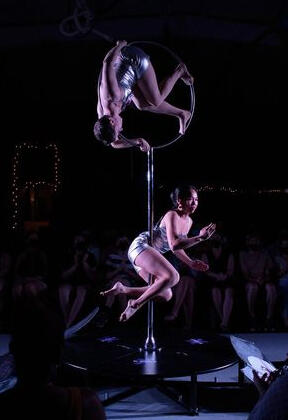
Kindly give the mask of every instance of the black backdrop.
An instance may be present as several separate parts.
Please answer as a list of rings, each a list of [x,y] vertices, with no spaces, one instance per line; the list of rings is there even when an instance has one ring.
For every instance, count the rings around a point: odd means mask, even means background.
[[[30,44],[1,46],[1,144],[2,148],[0,182],[2,225],[6,226],[10,216],[10,188],[14,145],[22,141],[53,142],[59,146],[61,157],[61,186],[51,217],[55,225],[76,226],[127,226],[133,231],[145,228],[146,206],[145,155],[136,150],[113,150],[102,146],[93,139],[92,129],[96,114],[96,87],[98,74],[104,54],[111,47],[107,41],[84,39],[47,40]],[[248,42],[201,38],[178,43],[170,37],[156,40],[172,48],[187,63],[195,79],[196,105],[194,118],[185,136],[176,144],[155,154],[155,198],[156,215],[169,205],[168,195],[174,185],[185,180],[197,185],[231,185],[248,190],[287,186],[285,145],[287,120],[287,73],[285,37],[278,45],[267,45],[260,42]],[[198,222],[225,219],[232,225],[247,226],[251,220],[267,226],[286,224],[287,199],[285,194],[273,195],[201,193]],[[163,136],[163,126],[171,124],[172,130],[176,129],[169,117],[147,116],[146,132],[139,132],[137,110],[128,110],[126,118],[127,130],[142,135]],[[171,101],[187,101],[186,91],[179,87]],[[174,64],[168,56],[160,62],[161,72],[168,71]],[[151,59],[158,65],[156,53]]]

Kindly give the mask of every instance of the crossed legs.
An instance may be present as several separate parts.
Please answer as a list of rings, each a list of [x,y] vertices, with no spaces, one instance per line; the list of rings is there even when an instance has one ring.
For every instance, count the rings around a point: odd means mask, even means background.
[[[133,101],[138,109],[155,113],[164,114],[174,116],[179,119],[179,133],[184,134],[186,127],[191,115],[190,111],[181,109],[170,104],[165,100],[173,88],[177,80],[180,78],[187,84],[193,84],[193,79],[184,64],[179,64],[173,73],[158,85],[155,71],[151,63],[150,64],[140,80],[138,80],[137,84],[133,89]]]
[[[150,273],[153,277],[153,281],[151,285],[142,287],[128,287],[119,282],[114,285],[112,289],[102,292],[103,295],[116,294],[122,293],[132,297],[128,302],[128,304],[125,310],[120,317],[120,321],[126,321],[141,307],[150,299],[159,298],[166,301],[170,300],[172,296],[171,288],[179,281],[179,274],[171,264],[157,251],[150,246],[137,256],[135,264],[141,268],[139,274],[147,283],[149,278]]]

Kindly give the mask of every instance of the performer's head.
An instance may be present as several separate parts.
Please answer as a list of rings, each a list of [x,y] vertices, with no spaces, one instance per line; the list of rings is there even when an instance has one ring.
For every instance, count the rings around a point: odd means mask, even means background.
[[[261,243],[261,238],[257,232],[251,232],[253,233],[248,233],[245,238],[246,245],[249,250],[256,251],[260,250],[262,244]]]
[[[120,131],[122,131],[122,118],[119,116],[111,116],[105,115],[102,117],[97,121],[96,122],[94,126],[94,134],[97,140],[101,141],[104,145],[109,145],[113,142],[118,139],[118,134],[119,136]]]
[[[198,195],[197,191],[195,187],[191,185],[182,185],[175,188],[175,189],[171,194],[170,196],[174,206],[177,210],[182,211],[186,213],[194,213],[198,205]]]

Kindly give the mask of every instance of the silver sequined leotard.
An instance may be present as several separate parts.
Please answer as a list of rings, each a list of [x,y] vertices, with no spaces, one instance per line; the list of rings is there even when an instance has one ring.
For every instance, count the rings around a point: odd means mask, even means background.
[[[133,241],[130,246],[128,250],[128,257],[133,266],[137,273],[142,269],[135,264],[135,260],[138,255],[142,252],[149,247],[148,240],[150,235],[148,231],[142,233],[137,237]],[[161,227],[156,225],[153,230],[153,248],[162,254],[167,253],[170,249],[167,238],[166,226]],[[181,238],[187,237],[187,235],[181,235]]]
[[[133,87],[137,81],[142,77],[147,68],[149,64],[149,56],[142,50],[136,47],[132,46],[126,46],[121,49],[119,60],[116,64],[116,76],[119,86],[123,89],[124,93],[122,108],[122,111],[131,100],[132,96],[132,91]]]

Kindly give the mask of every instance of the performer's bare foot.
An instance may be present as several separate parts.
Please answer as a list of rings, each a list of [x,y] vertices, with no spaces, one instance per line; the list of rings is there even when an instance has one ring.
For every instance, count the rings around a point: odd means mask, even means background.
[[[135,300],[131,299],[127,301],[129,302],[128,303],[126,309],[122,313],[120,316],[119,320],[120,322],[124,322],[126,321],[133,316],[140,307],[139,305],[133,307],[133,305],[135,302]]]
[[[102,296],[106,296],[110,295],[115,296],[122,293],[125,293],[126,289],[124,285],[120,282],[116,282],[112,288],[108,290],[100,292],[101,297]]]
[[[191,116],[191,112],[187,111],[183,111],[179,117],[179,132],[180,134],[184,134],[186,130],[187,126],[187,124]]]
[[[192,76],[189,72],[185,64],[184,63],[180,63],[177,67],[178,70],[181,71],[181,76],[180,76],[182,81],[187,85],[192,85],[194,81],[193,77]]]

